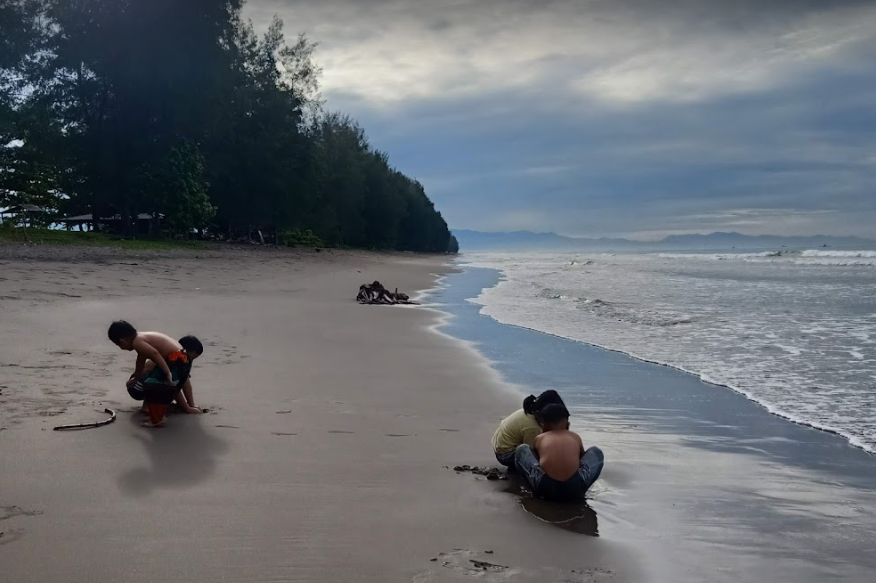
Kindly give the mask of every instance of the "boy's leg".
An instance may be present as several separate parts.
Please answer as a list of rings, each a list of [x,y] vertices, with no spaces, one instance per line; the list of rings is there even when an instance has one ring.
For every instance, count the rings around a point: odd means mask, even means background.
[[[144,390],[145,395],[144,404],[148,405],[149,421],[143,423],[144,426],[160,426],[165,420],[169,405],[173,400],[174,396],[177,392],[174,388],[163,383],[151,382],[146,382]]]
[[[149,417],[149,421],[143,423],[144,426],[158,427],[162,425],[165,419],[167,409],[167,405],[151,402],[144,404],[148,407]]]
[[[587,449],[581,458],[579,468],[579,473],[584,483],[584,492],[599,478],[604,465],[604,453],[597,447],[594,446]]]
[[[516,451],[509,451],[511,452],[499,453],[495,453],[495,457],[500,464],[507,467],[509,471],[515,471],[515,459]]]
[[[148,414],[148,407],[145,401],[145,395],[143,382],[141,376],[141,380],[136,380],[131,384],[127,388],[128,393],[134,400],[143,402],[140,411]]]
[[[541,481],[545,474],[540,466],[538,461],[529,445],[523,444],[516,449],[515,456],[515,464],[518,471],[524,476],[535,494]]]

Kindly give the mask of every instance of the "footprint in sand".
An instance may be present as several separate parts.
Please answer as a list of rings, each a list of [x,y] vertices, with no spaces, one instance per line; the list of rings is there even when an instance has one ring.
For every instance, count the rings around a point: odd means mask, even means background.
[[[385,436],[390,437],[396,438],[399,437],[408,437],[411,435],[409,434],[385,434]]]
[[[287,414],[292,413],[292,410],[285,410],[281,411],[276,411],[276,414]]]
[[[38,416],[45,417],[53,417],[57,416],[62,415],[67,412],[65,411],[67,410],[63,410],[59,411],[43,411],[37,412]]]
[[[31,517],[42,515],[43,511],[33,510],[26,510],[14,505],[12,506],[4,506],[0,507],[0,521],[4,521],[10,519],[20,516]],[[24,529],[18,528],[0,530],[0,545],[9,544],[18,540],[24,535]]]
[[[436,564],[435,569],[422,572],[418,574],[412,579],[412,583],[425,583],[443,581],[448,581],[448,575],[452,576],[454,581],[463,581],[473,577],[493,583],[499,583],[513,580],[522,571],[481,559],[478,553],[463,549],[454,549],[453,551],[440,553],[429,561]]]
[[[450,552],[442,552],[430,560],[435,565],[432,569],[421,572],[412,579],[411,583],[433,583],[452,581],[468,581],[471,577],[492,583],[501,583],[519,581],[555,581],[565,583],[593,583],[614,577],[611,571],[599,568],[581,569],[562,569],[547,567],[532,569],[517,568],[493,562],[492,551],[484,551],[489,560],[482,558],[478,552],[465,549],[455,549]]]
[[[351,431],[335,430],[329,430],[328,433],[333,434],[353,434],[356,432]]]
[[[4,506],[0,507],[0,520],[5,520],[19,516],[23,516],[30,517],[42,515],[43,511],[33,510],[25,510],[18,506],[12,505],[14,506]]]
[[[9,544],[18,540],[23,537],[24,533],[23,529],[11,529],[4,531],[0,531],[0,545],[4,545]]]
[[[295,436],[299,434],[295,433],[275,432],[273,432],[270,434],[277,436]]]
[[[220,428],[224,428],[239,429],[241,428],[237,426],[223,425],[216,425],[215,427]]]

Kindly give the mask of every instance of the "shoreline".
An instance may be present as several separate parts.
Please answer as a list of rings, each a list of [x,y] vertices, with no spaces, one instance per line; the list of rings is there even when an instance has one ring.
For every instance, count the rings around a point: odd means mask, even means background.
[[[445,330],[451,325],[454,315],[445,309],[445,305],[441,303],[422,303],[421,305],[410,307],[432,313],[434,322],[426,327],[429,332],[453,343],[460,347],[468,353],[470,357],[482,366],[484,374],[489,378],[491,383],[502,388],[509,394],[520,398],[521,402],[527,395],[525,386],[511,381],[499,370],[499,363],[489,358],[478,348],[478,344],[455,336]],[[417,301],[422,301],[439,293],[450,285],[445,283],[449,275],[463,272],[454,265],[454,269],[436,279],[433,286],[421,291],[417,297]]]
[[[637,568],[623,542],[581,536],[533,519],[502,486],[448,469],[458,464],[494,464],[488,445],[496,421],[519,406],[519,399],[473,349],[439,331],[440,313],[431,307],[360,306],[354,300],[358,284],[376,279],[399,290],[427,290],[440,285],[435,273],[451,272],[444,257],[313,252],[296,257],[283,253],[251,253],[242,258],[160,258],[133,266],[124,261],[4,261],[0,305],[4,410],[0,414],[0,449],[6,465],[0,479],[4,507],[14,509],[3,524],[0,564],[14,581],[81,580],[100,581],[203,580],[255,580],[463,582],[475,575],[497,581],[632,581]],[[212,410],[203,416],[173,415],[163,430],[142,429],[121,384],[132,359],[105,341],[105,328],[116,316],[173,334],[197,333],[207,349],[193,371],[196,403]],[[51,432],[51,425],[88,419],[105,406],[118,408],[118,422],[101,428],[71,433]]]
[[[850,446],[865,452],[869,455],[876,457],[876,451],[860,441],[858,437],[838,428],[797,418],[773,405],[758,398],[750,392],[728,383],[719,382],[707,374],[688,369],[682,366],[645,357],[634,352],[616,348],[590,341],[573,338],[522,325],[500,320],[491,315],[483,314],[500,324],[518,328],[615,353],[623,355],[639,362],[667,368],[693,377],[706,384],[728,390],[744,397],[749,401],[772,415],[798,426],[804,427],[840,437]],[[505,275],[501,269],[489,267],[481,267],[471,266],[477,269],[483,269],[495,272],[500,278],[495,287],[500,283]],[[476,297],[469,300],[477,306],[486,307]],[[460,260],[459,266],[471,265]]]

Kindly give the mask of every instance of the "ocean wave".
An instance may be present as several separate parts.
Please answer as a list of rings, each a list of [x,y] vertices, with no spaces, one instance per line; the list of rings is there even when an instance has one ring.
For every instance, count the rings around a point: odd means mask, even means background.
[[[805,250],[787,250],[783,250],[752,253],[698,253],[694,252],[686,253],[659,253],[655,255],[661,259],[698,261],[702,262],[723,261],[753,262],[755,263],[774,262],[793,263],[799,265],[822,266],[876,266],[876,251]]]
[[[579,298],[576,303],[579,309],[600,317],[609,318],[622,322],[646,326],[665,327],[689,324],[693,321],[690,316],[670,311],[663,311],[644,309],[633,306],[627,306],[604,301],[600,299]]]
[[[765,251],[767,252],[747,253],[698,253],[694,252],[686,253],[658,253],[657,256],[664,259],[689,259],[703,261],[742,261],[775,258],[795,254],[795,251]]]
[[[848,267],[871,267],[876,266],[876,257],[872,258],[836,257],[829,257],[827,256],[819,257],[812,256],[810,257],[793,260],[796,265],[825,266]]]
[[[566,291],[548,288],[543,288],[536,292],[536,297],[544,299],[556,300],[569,299],[573,299],[575,298]]]
[[[578,309],[600,317],[607,318],[622,322],[646,326],[665,327],[689,324],[693,321],[692,316],[674,311],[664,310],[645,309],[631,305],[624,305],[606,301],[599,298],[590,298],[577,295],[574,291],[552,288],[539,288],[536,283],[532,285],[537,289],[535,297],[540,299],[555,300],[564,300],[573,302]]]
[[[847,251],[837,250],[804,250],[795,262],[802,265],[843,266],[876,266],[876,251],[860,250],[851,250]]]
[[[851,250],[847,251],[839,250],[805,250],[800,254],[804,257],[826,257],[849,258],[872,258],[876,259],[876,251],[864,250]]]

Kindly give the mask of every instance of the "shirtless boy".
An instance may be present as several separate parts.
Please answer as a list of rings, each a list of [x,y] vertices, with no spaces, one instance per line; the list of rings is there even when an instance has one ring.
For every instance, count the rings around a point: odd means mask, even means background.
[[[201,413],[198,409],[190,405],[184,393],[186,387],[190,399],[191,391],[189,377],[192,361],[198,357],[204,349],[201,344],[195,337],[185,337],[186,346],[166,335],[158,332],[138,332],[130,323],[123,321],[116,321],[109,327],[108,334],[111,341],[124,350],[137,352],[135,370],[126,384],[128,391],[132,398],[144,401],[144,409],[150,414],[150,421],[143,424],[154,427],[163,424],[168,405],[175,400],[189,413]]]
[[[542,409],[537,418],[543,432],[536,437],[534,449],[524,443],[516,449],[515,462],[518,469],[526,478],[532,488],[533,494],[548,500],[563,501],[579,499],[599,477],[604,464],[604,455],[598,447],[590,447],[585,451],[581,438],[578,434],[569,430],[569,414],[565,406],[558,404],[551,404]]]

